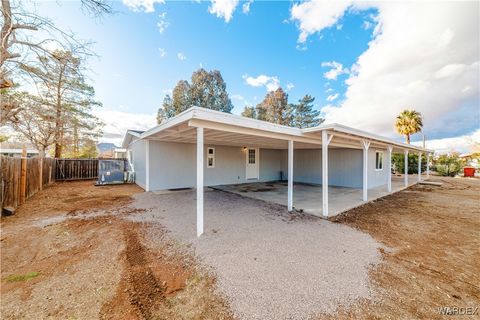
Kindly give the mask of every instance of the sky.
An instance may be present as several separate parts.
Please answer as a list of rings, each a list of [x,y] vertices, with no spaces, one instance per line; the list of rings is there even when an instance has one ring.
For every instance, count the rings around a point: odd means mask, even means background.
[[[93,50],[100,56],[89,60],[89,78],[103,107],[94,111],[105,123],[103,141],[120,144],[126,129],[147,129],[155,125],[155,115],[163,100],[179,80],[187,79],[200,67],[220,70],[234,106],[233,113],[240,114],[245,105],[257,105],[267,92],[280,86],[289,93],[289,102],[295,102],[307,93],[315,97],[315,107],[329,124],[335,122],[376,133],[398,140],[404,139],[395,132],[393,125],[396,115],[404,109],[415,109],[423,114],[427,146],[442,152],[453,151],[468,152],[475,141],[480,142],[480,2],[429,2],[273,1],[196,1],[124,0],[113,2],[114,14],[96,19],[83,12],[79,1],[36,1],[36,11],[52,19],[58,27],[74,32],[78,38],[94,41]],[[411,138],[417,144],[423,138],[417,134]]]

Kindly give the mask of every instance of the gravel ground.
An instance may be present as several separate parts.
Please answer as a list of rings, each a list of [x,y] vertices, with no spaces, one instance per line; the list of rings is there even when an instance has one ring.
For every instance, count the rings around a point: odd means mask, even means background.
[[[306,319],[322,312],[334,312],[340,305],[347,306],[359,298],[370,298],[368,271],[370,266],[381,261],[378,249],[381,245],[368,235],[347,226],[304,216],[289,216],[284,208],[218,191],[205,191],[205,234],[197,239],[195,235],[195,194],[192,190],[167,194],[142,193],[135,195],[134,207],[148,211],[132,214],[129,218],[135,221],[157,222],[166,227],[173,237],[183,243],[190,244],[204,265],[213,268],[218,280],[218,289],[227,298],[236,317],[243,319]]]

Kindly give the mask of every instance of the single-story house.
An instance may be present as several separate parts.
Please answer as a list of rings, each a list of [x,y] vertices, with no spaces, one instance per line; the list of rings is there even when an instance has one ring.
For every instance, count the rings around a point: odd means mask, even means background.
[[[197,107],[193,107],[144,132],[132,130],[127,131],[123,143],[135,173],[135,182],[146,191],[154,191],[183,188],[196,188],[197,198],[197,235],[203,234],[203,199],[204,187],[240,186],[252,182],[286,181],[283,194],[288,210],[303,210],[301,201],[295,204],[294,185],[311,186],[302,189],[303,197],[309,196],[310,213],[325,217],[341,213],[341,209],[329,210],[329,204],[334,208],[343,208],[335,204],[353,200],[361,203],[392,192],[391,153],[416,153],[421,161],[422,152],[426,154],[428,159],[432,150],[402,143],[371,133],[334,123],[305,129],[295,128]],[[422,178],[420,170],[418,176],[413,179],[407,175],[394,181],[400,189],[408,186],[413,180],[418,181]],[[335,201],[329,202],[329,194]],[[429,172],[427,159],[427,178]]]

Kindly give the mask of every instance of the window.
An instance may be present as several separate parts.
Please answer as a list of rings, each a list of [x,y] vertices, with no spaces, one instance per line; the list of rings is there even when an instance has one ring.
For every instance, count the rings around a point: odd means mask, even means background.
[[[255,164],[256,162],[256,150],[254,149],[248,149],[248,163],[251,164]]]
[[[208,148],[207,149],[207,168],[214,168],[215,166],[215,149],[211,147],[210,147]]]
[[[383,170],[383,152],[379,151],[376,151],[376,155],[375,168],[377,170]]]

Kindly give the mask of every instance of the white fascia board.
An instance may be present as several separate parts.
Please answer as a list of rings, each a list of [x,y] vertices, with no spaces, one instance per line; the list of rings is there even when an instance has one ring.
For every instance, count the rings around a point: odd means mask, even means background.
[[[122,147],[124,148],[128,148],[128,147],[131,143],[133,137],[139,138],[140,136],[140,134],[131,130],[127,130],[127,131],[122,142]]]
[[[315,127],[301,130],[305,133],[311,133],[319,131],[328,130],[336,131],[349,134],[358,136],[362,138],[370,139],[397,146],[406,149],[421,151],[426,152],[434,152],[434,150],[419,147],[396,141],[382,136],[374,134],[361,130],[335,123],[331,123],[333,124],[322,125]]]
[[[169,128],[175,126],[192,118],[193,113],[196,107],[195,107],[188,109],[179,114],[156,126],[144,132],[140,135],[140,139],[144,139],[150,136]]]
[[[266,131],[277,133],[290,135],[294,136],[303,137],[302,129],[272,123],[264,121],[226,113],[218,111],[195,107],[191,109],[195,110],[194,111],[193,118],[215,122],[218,122],[224,124],[237,126]]]

